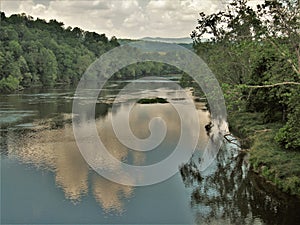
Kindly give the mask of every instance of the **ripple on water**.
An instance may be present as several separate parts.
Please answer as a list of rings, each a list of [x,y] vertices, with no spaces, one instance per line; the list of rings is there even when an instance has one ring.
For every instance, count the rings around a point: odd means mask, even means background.
[[[4,111],[6,110],[1,110],[0,113],[0,126],[9,125],[11,125],[17,123],[21,121],[25,118],[27,117],[34,116],[36,113],[36,111],[26,110],[10,110]]]

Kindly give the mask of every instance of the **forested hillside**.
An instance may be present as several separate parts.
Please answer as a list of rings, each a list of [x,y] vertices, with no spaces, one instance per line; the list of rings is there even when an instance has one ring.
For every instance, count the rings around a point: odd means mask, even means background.
[[[105,52],[119,45],[116,38],[112,37],[110,40],[103,34],[85,31],[77,27],[73,28],[69,27],[65,27],[63,23],[55,20],[46,21],[38,18],[35,20],[30,16],[23,14],[6,17],[4,12],[1,12],[0,41],[0,92],[6,92],[16,90],[25,87],[30,87],[34,85],[51,85],[59,83],[76,83],[89,65],[98,57]]]

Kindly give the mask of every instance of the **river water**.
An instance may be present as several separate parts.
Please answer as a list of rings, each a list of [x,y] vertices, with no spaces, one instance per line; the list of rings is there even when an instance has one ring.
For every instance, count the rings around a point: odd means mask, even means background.
[[[198,153],[189,162],[179,166],[178,173],[165,181],[154,185],[138,187],[126,186],[105,179],[90,168],[81,155],[75,141],[71,122],[74,88],[55,88],[26,90],[17,94],[0,95],[1,198],[1,224],[149,224],[300,224],[300,204],[298,200],[280,192],[251,172],[247,163],[247,155],[240,154],[235,145],[225,143],[219,153],[217,158],[205,172],[198,172]],[[117,105],[117,110],[113,111],[110,104],[118,92],[118,83],[113,83],[105,90],[96,105],[96,125],[100,138],[113,156],[120,161],[135,165],[149,165],[160,161],[172,153],[180,133],[180,122],[178,114],[170,104],[136,104],[131,113],[130,124],[133,133],[141,139],[149,136],[148,124],[151,118],[159,116],[165,121],[167,128],[167,135],[161,144],[152,151],[146,153],[134,151],[125,147],[115,136],[111,123],[111,115],[122,116],[128,107],[126,96]],[[204,105],[198,104],[197,108],[200,121],[200,134],[196,151],[202,152],[208,140],[204,127],[209,121],[209,114]],[[185,101],[177,96],[176,91],[160,88],[155,91],[156,96]],[[140,97],[148,90],[136,90],[135,95]],[[188,120],[189,115],[181,115]]]

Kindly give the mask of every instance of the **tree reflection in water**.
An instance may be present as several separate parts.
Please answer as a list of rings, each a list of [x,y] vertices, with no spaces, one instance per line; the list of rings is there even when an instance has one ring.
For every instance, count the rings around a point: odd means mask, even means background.
[[[216,159],[212,165],[203,172],[199,172],[195,161],[199,159],[192,158],[189,163],[181,166],[180,171],[184,183],[191,196],[190,203],[195,215],[195,222],[198,224],[299,224],[300,219],[299,214],[300,202],[278,191],[271,185],[265,182],[255,174],[249,170],[248,157],[246,153],[240,152],[235,145],[226,143],[219,152]]]

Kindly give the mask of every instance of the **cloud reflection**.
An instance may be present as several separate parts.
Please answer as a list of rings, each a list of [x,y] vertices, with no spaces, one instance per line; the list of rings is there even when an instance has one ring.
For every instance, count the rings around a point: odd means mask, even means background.
[[[39,129],[27,132],[21,136],[21,140],[16,141],[12,138],[8,140],[8,157],[15,158],[26,164],[30,164],[42,169],[53,171],[56,184],[65,193],[65,198],[70,200],[75,203],[79,202],[83,196],[88,195],[90,189],[96,201],[102,208],[106,212],[115,212],[120,213],[124,211],[124,200],[133,197],[134,187],[121,185],[110,181],[91,171],[78,149],[74,138],[72,125],[66,124],[63,128],[57,129]],[[174,137],[179,137],[180,127],[178,116],[175,111],[170,105],[166,104],[164,106],[150,105],[138,105],[132,110],[131,119],[132,120],[131,127],[134,133],[141,138],[149,136],[148,122],[152,117],[161,116],[165,121],[168,127],[167,142],[174,143]],[[96,125],[102,141],[109,150],[112,155],[118,160],[136,165],[144,165],[147,161],[147,155],[146,153],[129,150],[118,141],[112,128],[110,117],[111,112],[109,111],[107,116],[96,120]],[[199,110],[199,115],[203,118],[201,128],[208,120],[208,113],[203,111]],[[201,146],[207,139],[205,131],[201,130],[200,134]],[[119,165],[105,165],[108,166],[114,166],[117,170]],[[121,179],[130,179],[130,176],[125,176]],[[121,109],[115,113],[123,113]]]

